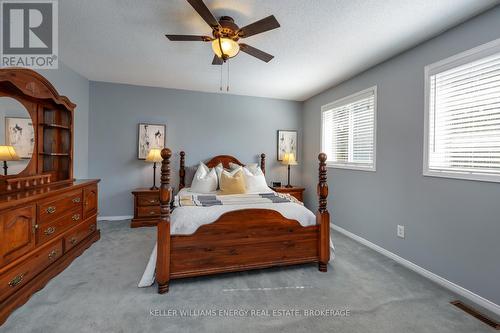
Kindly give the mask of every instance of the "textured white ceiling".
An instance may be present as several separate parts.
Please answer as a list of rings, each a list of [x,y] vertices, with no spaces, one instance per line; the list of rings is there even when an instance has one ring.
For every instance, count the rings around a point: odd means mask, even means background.
[[[274,13],[282,28],[244,39],[246,43],[274,55],[274,59],[267,64],[242,52],[230,62],[230,93],[235,94],[268,97],[302,101],[326,89],[499,3],[493,0],[208,0],[204,1],[217,18],[224,15],[232,16],[240,27]],[[60,3],[60,55],[63,62],[90,80],[213,92],[219,92],[220,67],[211,65],[213,54],[209,43],[195,42],[169,42],[163,34],[210,34],[210,28],[185,0],[64,0]]]

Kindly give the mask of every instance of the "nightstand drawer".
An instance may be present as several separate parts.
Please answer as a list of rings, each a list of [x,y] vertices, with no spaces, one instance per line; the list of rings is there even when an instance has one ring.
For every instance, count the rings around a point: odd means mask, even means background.
[[[160,207],[158,206],[151,206],[147,207],[137,207],[138,215],[138,217],[159,217],[160,215]]]
[[[272,187],[272,189],[276,192],[281,193],[285,193],[289,194],[294,197],[298,200],[302,202],[303,200],[303,193],[305,189],[301,187]]]
[[[288,193],[290,194],[290,195],[294,197],[298,200],[302,202],[303,200],[303,198],[302,191],[298,191],[294,192],[292,191]]]
[[[139,208],[141,206],[158,206],[160,205],[159,198],[158,196],[141,196],[137,198]]]

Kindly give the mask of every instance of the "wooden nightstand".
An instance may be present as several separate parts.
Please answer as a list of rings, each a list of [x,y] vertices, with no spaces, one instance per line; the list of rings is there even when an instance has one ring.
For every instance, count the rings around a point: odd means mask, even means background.
[[[151,190],[147,188],[139,188],[132,191],[132,193],[134,196],[134,218],[132,219],[131,226],[133,228],[147,226],[156,226],[158,220],[160,216],[159,190]]]
[[[271,187],[275,192],[282,193],[287,193],[291,195],[297,199],[302,202],[303,200],[303,193],[305,189],[306,188],[298,187],[290,187],[288,188],[283,186],[281,187]]]

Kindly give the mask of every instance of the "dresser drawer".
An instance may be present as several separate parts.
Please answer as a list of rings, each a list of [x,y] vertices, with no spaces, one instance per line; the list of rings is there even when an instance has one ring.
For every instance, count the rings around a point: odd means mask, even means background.
[[[39,224],[45,223],[56,220],[66,214],[71,210],[82,207],[82,190],[72,191],[61,195],[49,201],[48,200],[41,202],[38,206],[38,218]]]
[[[137,198],[137,202],[138,206],[159,206],[160,204],[158,195],[154,196],[140,196]]]
[[[69,250],[75,246],[81,241],[91,234],[97,229],[96,222],[95,218],[93,218],[79,226],[75,228],[67,234],[64,238],[64,244],[65,252],[69,251]]]
[[[139,217],[145,218],[148,217],[159,217],[160,215],[160,207],[158,206],[151,206],[147,207],[137,207],[138,218]]]
[[[16,291],[42,271],[62,255],[62,241],[58,241],[42,248],[31,256],[27,260],[8,269],[4,272],[0,274],[0,302]]]
[[[66,213],[66,214],[55,220],[43,223],[37,226],[37,244],[42,244],[47,242],[53,239],[58,236],[65,231],[82,221],[82,208],[78,207]]]

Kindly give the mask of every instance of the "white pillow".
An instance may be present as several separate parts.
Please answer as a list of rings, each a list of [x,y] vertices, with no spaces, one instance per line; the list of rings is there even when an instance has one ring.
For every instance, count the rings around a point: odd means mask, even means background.
[[[247,193],[265,193],[270,192],[265,176],[260,168],[257,167],[253,168],[243,167]]]
[[[220,163],[213,169],[215,169],[217,176],[218,181],[220,181],[221,175],[224,170],[223,164],[221,163]]]
[[[191,191],[198,193],[210,193],[216,191],[218,187],[218,181],[217,174],[215,168],[209,169],[204,163],[200,163],[200,164],[194,176],[191,186]]]
[[[224,173],[226,176],[230,177],[234,177],[235,174],[242,169],[242,167],[238,165],[238,167],[229,171],[227,170],[222,169],[224,170],[220,173]]]

